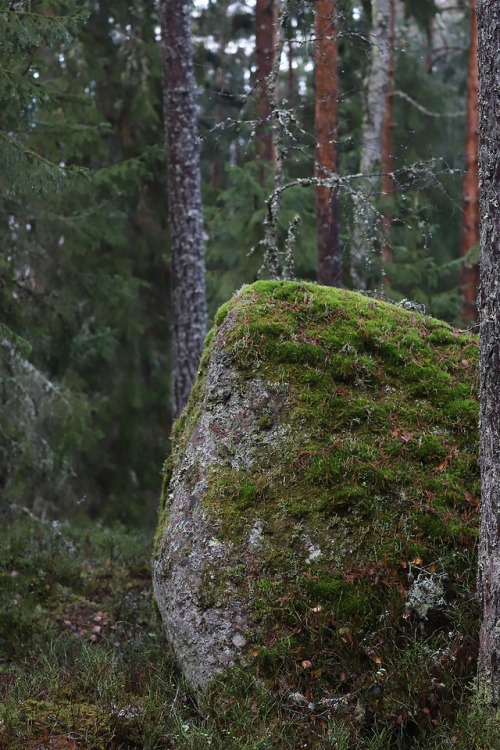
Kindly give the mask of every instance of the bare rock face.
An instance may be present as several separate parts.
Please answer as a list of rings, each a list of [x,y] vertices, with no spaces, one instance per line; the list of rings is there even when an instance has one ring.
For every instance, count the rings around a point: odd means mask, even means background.
[[[165,506],[168,510],[168,523],[162,531],[161,545],[154,569],[155,594],[171,642],[186,674],[193,684],[204,687],[216,672],[233,663],[235,657],[242,657],[249,625],[249,614],[243,607],[237,588],[228,581],[224,589],[224,603],[211,601],[216,578],[214,571],[228,571],[241,562],[241,555],[230,540],[224,540],[217,532],[218,523],[210,519],[202,504],[213,480],[211,469],[221,463],[237,472],[243,470],[251,473],[255,461],[259,460],[269,446],[277,444],[285,431],[277,419],[274,429],[261,431],[258,415],[265,411],[278,418],[285,400],[280,384],[273,384],[258,378],[243,379],[224,351],[224,335],[234,323],[235,315],[230,313],[220,328],[208,361],[202,404],[194,427],[166,491]],[[261,531],[257,521],[249,536],[249,553],[260,546]]]
[[[432,575],[452,581],[459,548],[467,555],[474,545],[477,524],[469,509],[480,491],[477,461],[477,340],[455,332],[449,326],[420,314],[342,290],[288,282],[259,282],[244,289],[217,313],[188,405],[174,427],[173,453],[167,462],[156,544],[153,579],[156,600],[177,660],[193,686],[204,689],[217,674],[238,663],[258,676],[295,673],[298,659],[306,671],[322,651],[310,633],[330,632],[350,643],[389,616],[406,628],[404,596],[409,587],[407,562],[418,560],[419,571],[432,564]],[[442,607],[455,596],[452,584],[447,584]],[[316,686],[328,671],[325,665],[315,673]]]

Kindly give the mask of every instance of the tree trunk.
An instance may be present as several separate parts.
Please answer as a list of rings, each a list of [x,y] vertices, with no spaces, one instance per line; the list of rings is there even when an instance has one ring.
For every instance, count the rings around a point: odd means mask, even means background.
[[[296,77],[293,62],[294,64],[295,55],[293,43],[293,39],[288,39],[288,92],[287,90],[288,97],[289,108],[293,109],[296,103],[297,87]]]
[[[490,706],[498,706],[500,695],[500,386],[500,208],[498,198],[500,191],[500,120],[498,116],[500,108],[500,3],[493,0],[477,0],[479,83],[479,160],[481,225],[480,232],[480,431],[480,458],[482,489],[478,571],[478,594],[482,612],[478,674],[479,696]]]
[[[394,181],[391,175],[394,170],[394,97],[395,62],[395,0],[391,0],[390,13],[390,46],[389,75],[383,124],[382,129],[382,174],[381,189],[382,195],[389,196],[394,188]],[[384,243],[382,249],[382,259],[385,264],[390,264],[393,260],[393,254],[390,246],[384,237]],[[389,234],[392,218],[390,211],[386,208],[384,218],[384,228],[387,238]]]
[[[267,89],[268,79],[272,73],[275,54],[277,26],[277,0],[256,0],[255,13],[256,47],[256,60],[257,64],[256,77],[256,86],[258,94],[257,111],[259,122],[256,133],[257,143],[257,159],[272,164],[275,158],[272,133],[272,111],[271,104]],[[264,170],[261,177],[263,181],[265,175]]]
[[[196,375],[206,332],[205,266],[203,236],[203,223],[200,182],[199,145],[197,131],[195,103],[195,85],[190,20],[190,4],[185,0],[160,0],[161,42],[163,68],[164,112],[167,152],[167,160],[173,318],[172,410],[174,419],[179,415],[187,400]]]
[[[338,172],[338,150],[337,146],[338,126],[338,98],[339,94],[338,79],[337,16],[337,0],[318,0],[315,7],[316,19],[315,80],[316,84],[315,124],[316,134],[316,178],[327,179]],[[341,286],[340,212],[338,189],[318,184],[316,188],[316,209],[317,255],[318,260],[317,279],[319,284],[337,287]]]
[[[354,287],[365,289],[372,274],[372,257],[377,248],[376,239],[378,232],[371,203],[380,186],[380,173],[382,158],[382,132],[389,81],[391,0],[372,0],[372,13],[373,23],[371,35],[371,61],[367,84],[367,93],[361,143],[360,172],[363,176],[359,185],[359,193],[355,208],[354,242],[351,251],[351,274]]]
[[[471,0],[468,81],[467,117],[466,132],[465,155],[465,169],[462,198],[463,213],[460,251],[461,257],[465,256],[471,247],[475,246],[479,240],[479,184],[477,172],[478,166],[478,82],[477,49],[476,0]],[[460,279],[460,284],[463,288],[461,292],[463,298],[462,315],[472,320],[476,320],[477,314],[476,298],[479,273],[478,264],[464,263],[461,270]]]

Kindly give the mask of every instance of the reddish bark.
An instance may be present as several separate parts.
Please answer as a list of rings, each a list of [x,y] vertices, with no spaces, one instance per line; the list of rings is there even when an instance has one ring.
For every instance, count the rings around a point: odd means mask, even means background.
[[[272,115],[271,103],[267,91],[268,79],[272,72],[275,54],[277,25],[277,0],[256,0],[255,15],[256,43],[256,56],[257,68],[256,75],[258,96],[257,103],[257,111],[259,122],[256,133],[257,141],[257,159],[270,163],[274,162],[275,152],[273,144],[271,123]]]
[[[316,0],[316,41],[315,64],[316,97],[315,114],[316,144],[316,177],[327,179],[338,171],[338,150],[337,146],[338,126],[338,93],[337,0]],[[330,286],[341,286],[341,260],[340,237],[339,196],[337,189],[318,184],[316,188],[316,214],[318,266],[317,275],[318,283]]]
[[[382,172],[381,189],[382,195],[390,195],[394,187],[393,179],[391,175],[394,170],[394,88],[395,66],[395,0],[391,0],[390,31],[390,50],[389,77],[384,117],[382,129]],[[386,263],[391,263],[393,259],[393,254],[389,245],[385,241],[382,250],[382,260]],[[392,216],[388,208],[385,212],[384,225],[385,232],[389,234]]]
[[[463,258],[470,249],[479,242],[479,214],[478,143],[479,119],[478,114],[478,84],[477,45],[476,0],[471,0],[468,82],[467,116],[465,150],[465,171],[463,183],[462,200],[463,214],[461,236],[460,254]],[[460,276],[461,293],[463,300],[461,314],[471,320],[477,320],[477,306],[476,299],[479,276],[478,264],[467,264],[463,263]]]

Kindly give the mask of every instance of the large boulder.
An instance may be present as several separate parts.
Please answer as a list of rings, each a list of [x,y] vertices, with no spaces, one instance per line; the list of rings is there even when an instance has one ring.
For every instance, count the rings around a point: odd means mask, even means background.
[[[259,282],[244,288],[217,313],[188,405],[174,426],[173,451],[166,464],[154,564],[154,591],[166,631],[182,670],[194,686],[203,689],[219,673],[236,664],[252,674],[288,686],[290,696],[328,696],[339,690],[356,697],[371,671],[380,683],[391,647],[409,627],[420,633],[441,628],[466,643],[456,604],[473,598],[464,577],[471,581],[480,488],[477,452],[477,338],[421,313],[344,290],[290,282]]]

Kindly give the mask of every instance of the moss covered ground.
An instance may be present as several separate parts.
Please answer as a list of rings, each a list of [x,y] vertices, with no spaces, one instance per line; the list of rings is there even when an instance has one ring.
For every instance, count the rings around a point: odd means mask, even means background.
[[[355,629],[336,630],[324,616],[327,609],[297,613],[297,625],[311,642],[322,643],[322,668],[316,656],[308,665],[293,640],[279,651],[269,647],[269,663],[277,678],[265,684],[238,670],[213,684],[203,700],[191,692],[175,666],[153,606],[149,565],[151,538],[122,528],[108,529],[85,526],[53,526],[28,520],[0,531],[0,750],[261,750],[315,748],[386,750],[390,748],[459,748],[463,750],[493,750],[499,746],[500,724],[472,709],[469,676],[473,674],[477,621],[469,606],[457,605],[458,630],[450,640],[442,629],[434,633],[407,630],[404,638],[398,625],[386,617],[376,633],[359,645]],[[309,698],[308,685],[322,680],[319,669],[338,669],[341,685],[360,678],[358,662],[362,650],[366,678],[352,701],[348,690],[332,698],[328,688],[314,706],[282,690],[280,680],[287,662],[292,662],[298,688]],[[375,719],[364,707],[369,696],[381,706]],[[270,594],[270,583],[262,581],[262,591]]]

